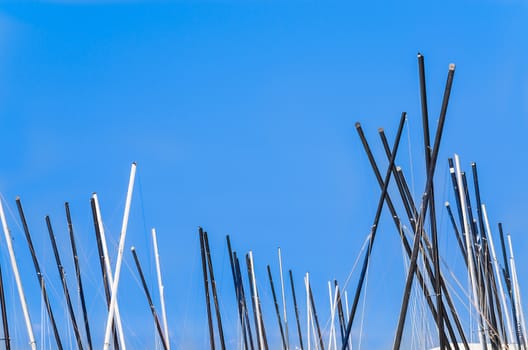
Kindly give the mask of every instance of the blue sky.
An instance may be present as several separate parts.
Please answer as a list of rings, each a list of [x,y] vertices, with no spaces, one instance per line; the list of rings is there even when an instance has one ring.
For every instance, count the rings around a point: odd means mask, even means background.
[[[374,219],[379,191],[353,126],[360,120],[381,164],[385,165],[376,131],[381,125],[392,141],[401,111],[409,114],[398,162],[415,181],[415,196],[419,198],[424,176],[416,52],[425,54],[431,123],[436,122],[449,62],[457,65],[437,173],[437,198],[439,205],[453,196],[445,184],[448,156],[458,152],[466,169],[471,161],[477,161],[483,194],[493,227],[501,220],[516,243],[521,288],[526,290],[527,262],[521,252],[527,245],[524,219],[527,211],[525,177],[528,122],[528,4],[520,0],[486,1],[445,1],[440,3],[381,1],[358,3],[339,1],[186,1],[63,1],[2,1],[0,9],[0,148],[4,151],[0,174],[0,191],[13,213],[17,194],[21,196],[34,237],[36,249],[55,292],[51,302],[61,308],[61,291],[45,229],[44,215],[51,214],[67,273],[74,276],[62,203],[70,201],[88,289],[92,323],[104,321],[104,306],[89,201],[92,192],[98,192],[105,221],[115,253],[131,161],[139,162],[127,247],[136,245],[152,289],[155,285],[155,271],[149,227],[157,227],[172,341],[178,348],[201,349],[207,347],[206,318],[201,281],[197,229],[200,224],[209,232],[228,338],[236,342],[236,308],[224,238],[229,233],[239,254],[253,250],[270,329],[275,323],[264,267],[270,263],[278,275],[276,249],[282,247],[285,267],[293,269],[300,291],[304,272],[309,272],[323,320],[328,318],[327,280],[345,280]],[[369,276],[365,309],[363,347],[384,350],[391,344],[400,306],[405,275],[401,247],[385,210]],[[147,304],[137,283],[130,253],[125,259],[131,269],[123,269],[122,311],[133,348],[149,348],[154,331]],[[17,216],[8,216],[34,322],[40,324],[41,312],[37,284]],[[461,263],[443,210],[439,212],[441,249],[454,264]],[[7,277],[10,310],[20,310],[11,277]],[[16,316],[17,340],[25,344],[21,316]],[[6,276],[9,270],[3,242],[1,263]],[[93,334],[101,339],[102,327]]]

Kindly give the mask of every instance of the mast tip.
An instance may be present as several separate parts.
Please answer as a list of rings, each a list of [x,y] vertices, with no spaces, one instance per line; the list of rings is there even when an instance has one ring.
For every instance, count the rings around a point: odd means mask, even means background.
[[[446,208],[447,207],[451,206],[450,205],[450,204],[447,200],[445,203]]]
[[[379,129],[378,127],[378,132],[381,133],[385,132],[384,131],[384,130],[381,126]]]
[[[456,70],[455,69],[455,65],[456,64],[452,63],[449,65],[449,70],[452,71]]]
[[[360,128],[361,126],[360,122],[356,122],[355,125],[356,128]]]
[[[133,245],[131,248],[132,253],[133,252],[135,251],[135,247]]]
[[[18,194],[16,197],[16,201],[20,201],[20,197]]]

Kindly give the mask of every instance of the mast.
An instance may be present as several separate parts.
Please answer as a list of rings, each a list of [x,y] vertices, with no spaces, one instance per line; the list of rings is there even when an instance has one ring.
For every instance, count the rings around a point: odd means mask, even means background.
[[[512,289],[514,297],[512,301],[516,306],[517,314],[517,323],[516,327],[521,339],[521,347],[527,348],[526,339],[526,330],[524,316],[520,294],[515,262],[510,234],[508,234],[507,237],[510,254],[510,260]]]
[[[204,232],[203,235],[204,241],[204,245],[208,266],[211,282],[211,287],[213,295],[213,299],[215,308],[217,323],[219,334],[221,346],[222,349],[225,350],[225,342],[224,337],[221,317],[216,287],[216,281],[214,275],[213,268],[210,251],[207,232]]]
[[[301,350],[303,349],[303,345],[301,328],[300,324],[299,315],[297,304],[296,296],[293,278],[292,271],[293,270],[289,270],[289,275],[292,293],[294,305],[295,314],[299,340],[300,348]]]
[[[250,284],[252,288],[253,303],[255,312],[256,325],[259,342],[260,349],[268,349],[267,343],[260,304],[256,282],[253,259],[252,251],[248,251],[250,252],[246,256],[246,260],[248,268],[248,272],[250,279]]]
[[[10,339],[8,323],[6,307],[5,295],[4,290],[4,284],[1,270],[1,266],[0,268],[0,299],[1,305],[2,319],[4,335],[5,347],[6,350],[10,350],[11,348],[10,343]]]
[[[286,343],[286,349],[289,349],[289,337],[288,326],[287,317],[286,306],[285,289],[283,275],[282,256],[280,246],[278,249],[279,269],[280,273],[281,289],[282,298],[283,312],[284,323]]]
[[[235,259],[234,254],[231,247],[230,238],[227,234],[226,238],[232,274],[235,292],[236,297],[240,323],[244,341],[245,349],[249,349],[248,338],[246,330],[244,316],[243,307],[243,303],[241,298],[241,294],[239,286],[239,282],[235,266]]]
[[[281,337],[282,342],[284,350],[288,349],[287,348],[284,331],[283,328],[280,315],[279,307],[274,286],[270,265],[267,265],[267,270],[271,289],[277,318]]]
[[[318,337],[319,342],[320,346],[321,349],[324,350],[324,344],[318,319],[316,308],[310,283],[308,282],[309,296],[310,298],[311,308],[313,311],[314,320],[315,320]]]
[[[203,273],[204,285],[206,302],[210,341],[211,350],[215,350],[214,333],[212,317],[210,301],[209,288],[209,282],[207,270],[207,263],[206,259],[204,239],[204,235],[203,231],[201,227],[199,227],[199,233],[201,252],[202,269]]]
[[[238,283],[238,287],[241,300],[241,304],[244,312],[244,318],[245,322],[244,323],[247,329],[247,333],[249,337],[249,342],[252,350],[254,349],[254,345],[251,327],[250,322],[248,309],[246,301],[245,292],[242,280],[242,275],[240,267],[240,263],[238,258],[236,252],[233,252],[233,258],[235,266],[235,271]]]
[[[508,335],[505,338],[507,345],[509,342],[514,340],[509,312],[508,311],[508,306],[506,302],[505,295],[501,279],[501,275],[500,273],[499,266],[495,250],[491,231],[488,219],[486,208],[484,204],[482,204],[482,212],[487,232],[487,234],[491,256],[492,261],[496,277],[497,275],[497,282],[499,289],[500,298],[502,303],[508,331]]]
[[[132,197],[132,195],[136,170],[136,162],[132,163],[130,176],[123,218],[117,258],[114,277],[111,292],[111,300],[106,325],[103,350],[108,350],[110,346],[110,339],[113,321],[115,313],[117,301],[117,293],[119,282],[124,249],[129,215]],[[121,345],[124,350],[126,349],[125,343],[123,341]]]
[[[153,303],[152,298],[148,289],[142,269],[135,249],[134,247],[131,247],[131,251],[133,255],[134,259],[142,284],[152,315],[154,319],[159,336],[162,341],[162,343],[164,350],[168,350],[168,342],[166,337],[163,333],[162,327],[158,316],[156,312],[155,307]]]
[[[81,350],[83,349],[81,337],[78,327],[73,308],[67,284],[65,275],[64,268],[61,262],[54,234],[51,224],[49,216],[46,216],[45,218],[48,231],[54,254],[59,275],[60,275],[64,294],[66,299],[68,311],[73,326],[78,348]]]
[[[110,305],[110,286],[112,285],[113,279],[110,264],[110,260],[106,243],[106,239],[104,231],[97,194],[93,193],[90,202],[91,202],[92,212],[95,229],[96,237],[103,279],[103,283],[107,305],[108,309]],[[116,315],[113,327],[114,346],[115,350],[119,350],[119,344],[124,338],[122,329],[119,308],[116,304]]]
[[[22,207],[20,197],[16,197],[16,202],[18,210],[22,223],[25,235],[32,258],[33,263],[39,284],[41,288],[41,292],[45,303],[47,313],[51,323],[58,349],[62,349],[62,345],[53,313],[45,285],[45,281],[41,272],[40,268],[33,245],[29,230],[25,216]],[[10,239],[8,242],[8,250],[11,243]],[[18,273],[18,268],[15,274],[16,276]],[[29,315],[26,321],[27,323],[29,320]],[[14,252],[13,254],[13,260],[14,258]]]
[[[87,339],[88,345],[88,349],[91,350],[92,348],[92,342],[91,335],[84,294],[84,291],[81,276],[78,256],[76,246],[70,210],[68,201],[67,203],[66,201],[65,206],[68,228],[73,258],[76,272],[76,276],[79,293],[80,297],[84,323]]]
[[[156,232],[155,228],[152,228],[151,232],[152,234],[153,246],[155,258],[157,277],[161,308],[162,317],[164,332],[166,338],[166,342],[167,350],[170,350],[170,345],[166,313],[164,291],[164,287],[162,281],[160,262],[158,248]]]

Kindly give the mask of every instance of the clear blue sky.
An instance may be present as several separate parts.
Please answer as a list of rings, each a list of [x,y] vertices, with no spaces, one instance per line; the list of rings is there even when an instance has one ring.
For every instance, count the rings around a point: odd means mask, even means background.
[[[88,0],[2,1],[0,7],[0,147],[3,151],[0,172],[0,191],[14,213],[16,195],[21,196],[59,317],[65,317],[60,286],[43,218],[51,214],[68,276],[74,276],[62,202],[71,202],[95,339],[102,343],[104,307],[89,200],[92,191],[98,193],[115,255],[131,161],[139,162],[128,240],[120,301],[131,348],[151,348],[154,328],[127,248],[136,245],[152,290],[156,280],[149,230],[154,225],[158,229],[172,343],[182,349],[205,349],[208,342],[196,227],[203,226],[209,233],[229,342],[236,342],[236,308],[224,238],[229,232],[235,249],[242,255],[252,248],[273,345],[279,342],[265,269],[271,263],[278,278],[276,247],[282,247],[285,267],[294,269],[298,291],[302,290],[302,275],[309,271],[321,318],[328,319],[328,279],[345,280],[373,221],[379,191],[353,125],[360,120],[383,168],[376,130],[382,125],[392,141],[401,111],[410,113],[398,162],[415,180],[415,195],[419,198],[424,176],[416,52],[425,53],[431,122],[435,125],[449,63],[457,65],[438,168],[437,204],[451,199],[451,189],[443,184],[447,174],[447,157],[458,151],[466,168],[471,160],[478,163],[482,191],[494,228],[500,219],[516,244],[521,288],[527,291],[528,261],[522,253],[526,248],[526,150],[528,146],[528,4],[523,0],[416,2],[382,1],[363,2],[331,1],[197,1],[159,2]],[[386,349],[391,344],[402,297],[405,276],[401,248],[388,214],[384,213],[368,282],[362,346],[368,349]],[[39,324],[42,317],[38,289],[25,240],[16,216],[8,216],[34,323]],[[0,245],[16,344],[24,344],[26,338],[11,276],[4,243]],[[439,211],[441,251],[454,264],[461,264],[444,211]],[[355,289],[355,273],[349,291]]]

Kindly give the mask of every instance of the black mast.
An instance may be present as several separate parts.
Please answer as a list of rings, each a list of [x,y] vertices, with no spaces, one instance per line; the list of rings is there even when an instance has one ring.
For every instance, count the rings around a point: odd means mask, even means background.
[[[65,206],[67,220],[72,252],[74,260],[77,281],[81,303],[86,334],[87,335],[88,349],[92,350],[92,342],[91,335],[84,294],[84,291],[81,276],[79,261],[76,246],[69,205],[66,201]]]
[[[58,349],[62,350],[63,349],[60,337],[47,292],[45,285],[45,281],[41,272],[32,241],[27,223],[21,203],[20,197],[17,197],[16,200],[18,210],[22,223],[25,235],[27,240],[35,270],[41,289],[42,296],[44,300],[46,308],[52,327],[54,335],[57,345]]]
[[[10,339],[8,323],[6,307],[4,288],[3,277],[2,278],[1,266],[0,269],[0,301],[1,305],[2,319],[4,335],[5,346],[6,350],[10,350]]]
[[[292,293],[294,305],[298,334],[300,347],[301,350],[303,349],[303,345],[301,328],[300,324],[298,308],[297,303],[295,290],[292,272],[292,270],[289,270],[289,275]]]
[[[209,284],[207,268],[207,264],[205,252],[204,241],[204,236],[203,229],[199,226],[199,233],[201,252],[202,267],[203,273],[204,285],[206,302],[208,322],[211,348],[213,350],[215,349],[213,324],[211,310],[209,288]]]
[[[48,230],[48,231],[54,254],[59,275],[60,275],[64,293],[66,299],[67,305],[68,310],[73,327],[78,347],[81,350],[83,349],[81,336],[78,327],[69,292],[67,284],[66,279],[64,268],[61,262],[55,238],[51,224],[49,216],[46,216],[45,218]]]
[[[133,246],[131,249],[138,272],[139,273],[143,288],[153,317],[156,325],[156,327],[164,348],[166,350],[168,349],[168,338],[163,333],[160,321],[158,316],[154,305],[147,285],[145,279],[138,257],[136,251]]]
[[[272,276],[271,271],[270,265],[267,265],[267,270],[271,289],[275,307],[276,314],[277,318],[283,346],[284,350],[288,349],[287,348],[285,336],[283,328],[278,304],[275,290]]]

